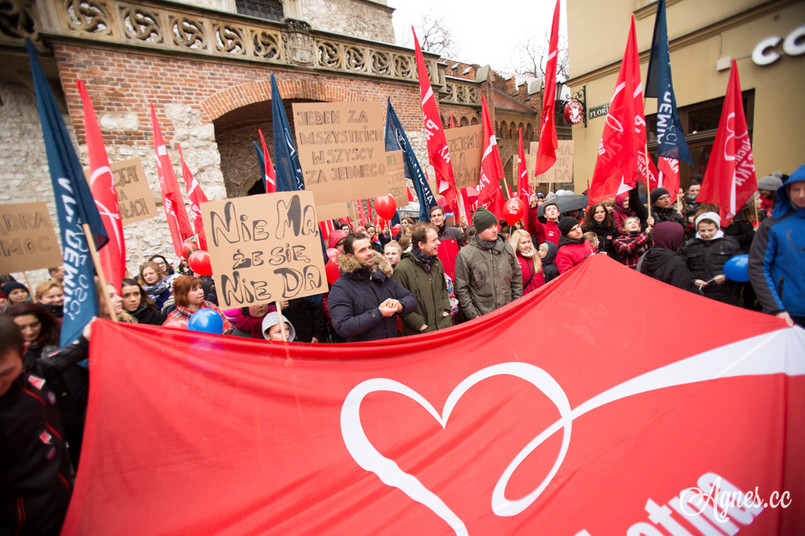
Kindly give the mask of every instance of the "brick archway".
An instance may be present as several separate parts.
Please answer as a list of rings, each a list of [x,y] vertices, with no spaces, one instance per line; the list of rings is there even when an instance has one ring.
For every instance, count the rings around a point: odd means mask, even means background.
[[[211,122],[227,113],[247,105],[270,100],[271,96],[270,80],[264,80],[231,87],[217,93],[203,100],[201,106],[205,114]],[[365,100],[355,92],[335,85],[328,85],[317,81],[301,80],[284,80],[276,82],[283,100],[299,99],[328,102],[356,102]]]

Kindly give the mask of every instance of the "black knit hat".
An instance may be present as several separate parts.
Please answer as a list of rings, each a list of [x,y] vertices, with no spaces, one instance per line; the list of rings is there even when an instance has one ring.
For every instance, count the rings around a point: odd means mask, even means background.
[[[474,214],[472,219],[473,225],[476,229],[476,233],[479,234],[485,230],[497,224],[498,222],[496,216],[491,212],[481,206]]]
[[[15,281],[10,281],[2,285],[2,291],[6,298],[11,292],[16,289],[22,289],[26,291],[30,297],[30,292],[27,287],[23,284],[19,282]]]
[[[577,225],[579,225],[579,221],[575,218],[570,216],[566,216],[561,219],[558,224],[558,227],[563,236],[567,236],[571,229]]]
[[[653,190],[650,195],[651,203],[653,206],[660,197],[666,194],[670,196],[670,194],[668,190],[664,188],[660,187]]]

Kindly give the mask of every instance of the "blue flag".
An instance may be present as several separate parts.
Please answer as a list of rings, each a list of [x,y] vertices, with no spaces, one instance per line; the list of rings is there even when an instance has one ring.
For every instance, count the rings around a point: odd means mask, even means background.
[[[684,136],[684,132],[679,117],[673,89],[667,31],[665,0],[659,0],[646,82],[645,98],[656,97],[658,101],[657,126],[658,156],[687,162],[693,165],[689,149]]]
[[[424,222],[430,221],[429,216],[430,208],[437,205],[437,201],[431,191],[425,175],[420,166],[404,130],[388,98],[385,138],[385,151],[403,150],[403,155],[405,176],[412,180],[420,206],[419,221]]]
[[[275,168],[277,187],[277,191],[287,191],[304,190],[304,179],[298,155],[280,94],[273,73],[271,73],[271,90]]]
[[[98,304],[92,261],[86,237],[82,225],[87,223],[94,237],[98,250],[107,243],[108,239],[89,186],[63,121],[62,116],[40,64],[37,54],[30,40],[26,38],[36,96],[59,222],[64,263],[64,312],[59,346],[63,347],[78,338],[86,324],[98,313]]]

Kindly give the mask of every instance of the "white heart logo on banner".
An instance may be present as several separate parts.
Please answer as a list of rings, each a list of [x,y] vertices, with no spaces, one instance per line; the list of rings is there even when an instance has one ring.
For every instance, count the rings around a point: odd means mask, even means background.
[[[360,404],[367,395],[374,392],[395,392],[414,400],[427,410],[444,428],[457,402],[469,388],[485,379],[495,376],[508,375],[520,378],[534,385],[556,405],[561,417],[529,442],[510,463],[496,484],[492,495],[491,508],[497,516],[514,516],[528,508],[548,486],[562,464],[569,447],[572,422],[581,415],[615,401],[659,389],[722,378],[785,373],[792,376],[805,375],[805,359],[790,359],[792,348],[805,348],[805,331],[800,328],[786,328],[714,349],[648,372],[611,388],[589,399],[572,410],[564,390],[547,372],[533,365],[517,362],[497,364],[477,371],[462,381],[450,394],[441,415],[419,393],[394,380],[379,378],[364,381],[351,390],[343,404],[340,418],[342,437],[351,456],[363,469],[375,473],[384,484],[400,489],[412,499],[426,506],[449,525],[457,535],[468,535],[465,524],[438,496],[423,486],[417,478],[401,470],[395,462],[381,455],[366,437],[360,419]],[[530,453],[560,429],[563,429],[563,440],[556,460],[550,471],[537,488],[523,498],[512,501],[505,498],[504,492],[511,476]]]

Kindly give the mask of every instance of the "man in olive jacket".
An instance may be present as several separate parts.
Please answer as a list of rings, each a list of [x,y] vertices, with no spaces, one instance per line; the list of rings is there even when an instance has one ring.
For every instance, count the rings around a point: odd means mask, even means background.
[[[452,326],[449,298],[443,267],[437,256],[440,243],[437,227],[433,224],[419,223],[412,230],[412,247],[410,252],[406,253],[394,271],[394,279],[407,289],[416,297],[417,305],[415,311],[403,317],[402,328],[402,335],[409,335],[434,331]]]
[[[459,253],[456,260],[455,275],[455,292],[465,319],[470,320],[499,308],[522,296],[522,276],[519,263],[512,248],[498,237],[497,218],[486,209],[481,208],[473,215],[473,224],[478,232]]]

